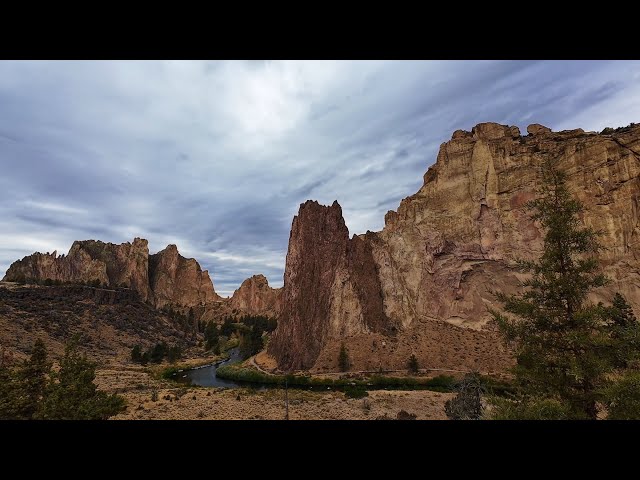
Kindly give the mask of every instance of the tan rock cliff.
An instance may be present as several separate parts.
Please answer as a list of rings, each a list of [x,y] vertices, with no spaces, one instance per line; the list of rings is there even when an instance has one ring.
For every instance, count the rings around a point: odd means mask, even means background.
[[[46,279],[84,283],[98,279],[102,285],[117,286],[125,285],[136,291],[143,301],[148,301],[158,308],[170,304],[177,307],[191,307],[221,300],[215,292],[208,271],[203,271],[196,260],[183,257],[179,254],[176,245],[170,245],[162,251],[149,256],[148,240],[137,238],[131,243],[127,242],[119,245],[92,240],[74,242],[67,256],[61,255],[35,253],[13,263],[9,268],[3,280],[14,281],[27,279],[46,280]]]
[[[469,368],[480,365],[489,371],[509,363],[494,333],[478,331],[490,317],[486,307],[498,306],[490,290],[512,292],[518,289],[521,277],[512,270],[516,258],[536,258],[542,249],[542,232],[530,219],[524,203],[535,197],[540,167],[547,158],[567,174],[570,189],[585,205],[584,223],[604,232],[602,266],[613,282],[593,295],[591,299],[607,301],[616,290],[622,292],[640,314],[640,125],[619,129],[608,135],[573,130],[556,133],[537,123],[528,127],[529,136],[521,136],[518,127],[483,122],[469,132],[457,130],[450,141],[442,144],[435,164],[425,174],[422,189],[402,201],[397,212],[387,212],[383,231],[356,236],[350,240],[338,203],[326,208],[310,201],[302,205],[293,222],[285,272],[282,310],[279,324],[269,348],[283,369],[302,368],[331,369],[327,352],[337,349],[341,341],[353,346],[352,357],[353,369],[366,368],[377,348],[370,345],[373,332],[385,335],[387,346],[380,357],[378,368],[402,365],[408,352],[414,350],[423,366]],[[468,338],[476,353],[463,362],[451,344],[440,355],[433,356],[433,349],[425,349],[425,331],[434,328],[427,322],[437,322],[450,338]],[[476,340],[482,336],[493,338],[495,349],[484,350]],[[406,345],[392,350],[391,345]]]
[[[282,289],[274,289],[269,286],[267,279],[264,275],[260,274],[247,278],[235,292],[229,301],[231,308],[247,314],[276,316],[279,311],[280,307]]]
[[[155,298],[155,307],[160,308],[166,305],[189,306],[203,305],[207,303],[220,300],[219,296],[215,293],[213,284],[207,270],[203,271],[197,261],[192,258],[188,259],[180,255],[176,245],[171,244],[161,251],[149,257],[149,282]]]

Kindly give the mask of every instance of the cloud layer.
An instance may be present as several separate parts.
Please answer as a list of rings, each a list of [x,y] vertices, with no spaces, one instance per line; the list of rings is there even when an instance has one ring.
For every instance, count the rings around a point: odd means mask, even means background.
[[[195,257],[210,273],[217,291],[228,296],[250,274],[264,273],[272,286],[281,286],[290,226],[300,203],[311,198],[327,205],[338,199],[352,234],[381,229],[385,212],[418,189],[425,171],[435,160],[438,147],[454,132],[487,120],[519,126],[523,131],[529,123],[541,123],[555,130],[578,128],[597,131],[640,121],[640,62],[618,61],[471,61],[242,61],[216,62],[188,61],[126,61],[16,62],[4,61],[0,63],[0,185],[4,200],[0,205],[0,275],[15,260],[36,251],[67,251],[73,241],[92,238],[121,244],[138,236],[149,239],[152,254],[174,242],[185,256]]]

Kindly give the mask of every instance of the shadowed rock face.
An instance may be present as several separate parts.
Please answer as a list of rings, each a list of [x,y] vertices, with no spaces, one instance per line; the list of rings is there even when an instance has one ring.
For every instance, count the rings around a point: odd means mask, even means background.
[[[312,366],[328,338],[340,338],[355,334],[388,329],[390,325],[383,310],[382,295],[371,248],[368,242],[356,236],[350,240],[349,233],[342,216],[342,209],[336,200],[330,207],[323,206],[314,201],[308,201],[300,206],[299,213],[293,220],[287,256],[283,290],[283,307],[279,319],[279,325],[269,345],[269,351],[277,357],[282,369],[307,369]]]
[[[235,309],[243,313],[272,316],[276,316],[280,309],[282,289],[274,289],[269,286],[267,278],[263,275],[259,274],[246,279],[234,293],[229,302],[232,309]]]
[[[385,334],[403,355],[413,349],[423,366],[442,367],[462,364],[453,358],[455,351],[429,356],[420,344],[426,321],[439,322],[439,329],[452,329],[443,338],[467,338],[456,327],[477,333],[490,317],[488,307],[499,307],[490,291],[516,292],[523,277],[512,269],[517,258],[536,259],[542,250],[543,233],[530,218],[524,204],[535,197],[543,162],[549,159],[568,176],[569,188],[586,207],[583,217],[584,224],[603,231],[602,267],[613,282],[593,294],[591,300],[607,302],[616,290],[622,292],[640,313],[640,124],[605,135],[577,130],[554,132],[539,124],[530,125],[527,136],[521,136],[517,127],[486,123],[475,126],[471,132],[457,130],[450,141],[442,144],[435,164],[424,174],[424,184],[418,192],[402,201],[397,211],[387,212],[383,231],[349,238],[338,203],[325,207],[309,201],[302,205],[293,222],[286,265],[282,308],[279,324],[269,348],[282,368],[313,368],[320,356],[325,366],[332,364],[322,351],[337,350],[340,341],[355,345],[351,357],[353,369],[365,368],[375,346],[361,347],[374,332]],[[498,365],[491,351],[476,347],[484,356],[466,359],[464,365]],[[396,367],[404,363],[388,347],[380,357],[380,367]],[[476,344],[469,336],[468,345]]]

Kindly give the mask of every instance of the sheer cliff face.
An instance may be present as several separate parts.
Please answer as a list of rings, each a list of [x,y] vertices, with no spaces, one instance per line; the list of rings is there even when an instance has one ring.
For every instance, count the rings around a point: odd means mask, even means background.
[[[279,324],[269,348],[283,368],[332,368],[331,353],[343,338],[354,345],[353,365],[364,369],[380,341],[371,343],[375,331],[397,346],[394,355],[388,347],[379,363],[389,366],[401,364],[399,356],[421,351],[421,335],[432,326],[424,322],[441,322],[457,336],[469,334],[452,326],[469,327],[471,335],[488,321],[487,307],[497,306],[490,290],[515,291],[522,277],[512,270],[515,258],[536,258],[542,249],[543,232],[530,219],[524,203],[535,197],[540,165],[548,158],[568,175],[570,190],[585,204],[584,223],[604,232],[601,240],[605,247],[601,257],[605,272],[612,280],[611,284],[595,293],[591,299],[607,301],[615,291],[621,291],[640,312],[640,125],[603,135],[575,130],[555,133],[539,125],[529,126],[529,136],[521,136],[518,128],[487,123],[475,126],[471,132],[456,131],[451,140],[441,146],[436,163],[426,172],[421,190],[402,201],[397,212],[387,212],[383,231],[349,238],[338,203],[326,208],[310,201],[302,205],[293,222],[286,264],[282,311]],[[435,367],[451,367],[458,359],[442,354],[437,361],[425,351],[422,363]],[[495,359],[481,358],[476,361],[498,368]]]
[[[149,256],[148,240],[137,238],[131,243],[127,242],[119,245],[91,240],[74,242],[67,256],[61,255],[36,253],[11,264],[3,281],[13,281],[21,279],[56,280],[67,282],[83,282],[99,280],[101,284],[112,286],[125,285],[137,291],[142,301],[149,301],[160,309],[167,304],[189,307],[219,300],[207,271],[203,271],[196,260],[183,258],[179,253],[175,245],[170,245],[159,253]]]
[[[245,280],[241,285],[234,293],[230,300],[230,307],[243,313],[261,315],[276,316],[280,309],[281,297],[282,289],[275,289],[270,287],[266,276],[261,275],[255,275]]]
[[[292,369],[307,369],[311,367],[328,339],[386,329],[390,326],[383,311],[381,290],[369,242],[356,237],[350,240],[340,206],[336,201],[329,208],[309,200],[300,206],[299,213],[293,220],[286,262],[281,312],[279,318],[279,325],[269,345],[269,351],[277,356],[281,368]]]
[[[213,284],[207,271],[203,271],[195,259],[188,259],[180,255],[176,245],[170,244],[162,251],[150,256],[149,265],[150,286],[154,294],[156,307],[161,308],[166,305],[178,305],[191,306],[202,305],[221,299],[215,292]]]

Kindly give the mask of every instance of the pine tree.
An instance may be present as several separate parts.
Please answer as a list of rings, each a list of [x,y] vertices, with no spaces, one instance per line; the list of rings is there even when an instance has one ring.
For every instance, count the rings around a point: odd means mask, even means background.
[[[419,373],[419,364],[417,358],[414,353],[412,354],[409,359],[407,366],[410,373],[415,374]]]
[[[23,418],[32,418],[37,411],[41,400],[43,397],[51,369],[51,363],[47,361],[47,353],[45,345],[41,339],[37,339],[32,350],[30,358],[17,370],[16,375],[17,386],[15,399],[18,417]]]
[[[212,321],[210,321],[206,324],[204,333],[205,341],[205,349],[210,350],[214,348],[218,343],[219,339],[219,335],[217,325]]]
[[[131,353],[131,357],[132,361],[137,363],[141,362],[142,353],[140,345],[136,344],[133,348]]]
[[[3,364],[4,365],[0,365],[0,420],[20,419],[16,406],[16,384],[14,378],[14,373],[11,368]]]
[[[502,334],[515,350],[517,364],[514,370],[519,394],[515,409],[506,416],[518,418],[519,413],[536,411],[535,404],[540,401],[555,405],[553,411],[563,418],[582,418],[595,419],[598,414],[597,402],[604,400],[604,392],[611,374],[616,367],[615,351],[637,333],[617,338],[611,326],[611,312],[619,312],[618,321],[626,322],[626,310],[606,308],[601,304],[594,305],[587,302],[587,294],[594,288],[604,285],[607,280],[599,271],[595,255],[601,248],[597,238],[600,233],[580,225],[580,215],[583,210],[582,204],[571,197],[563,174],[547,164],[543,171],[543,182],[539,198],[529,203],[528,207],[534,211],[532,217],[546,230],[543,254],[537,262],[519,261],[520,268],[533,274],[523,285],[528,288],[523,294],[508,296],[501,293],[495,294],[507,312],[518,317],[514,318],[497,312],[492,312]],[[627,351],[628,355],[636,355],[639,349],[637,344]]]
[[[102,391],[99,391],[94,383],[96,364],[77,352],[77,340],[73,339],[66,347],[64,356],[60,362],[60,371],[51,375],[55,381],[49,384],[38,417],[44,419],[91,420],[104,420],[124,410],[125,406],[124,398],[114,394],[110,395]]]
[[[338,359],[338,364],[340,371],[345,372],[349,370],[350,364],[347,351],[345,346],[342,342],[341,346]]]

